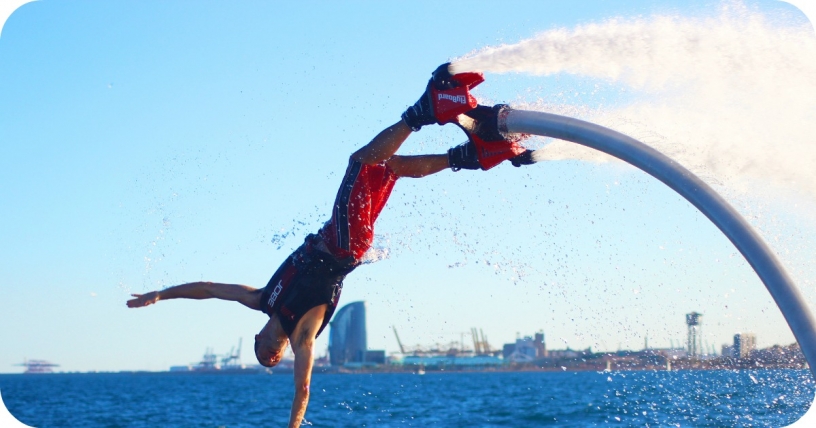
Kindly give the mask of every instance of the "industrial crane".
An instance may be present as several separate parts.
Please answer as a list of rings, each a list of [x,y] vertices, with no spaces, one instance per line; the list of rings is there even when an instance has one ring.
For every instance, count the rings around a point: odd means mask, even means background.
[[[404,355],[406,353],[405,350],[405,349],[397,333],[395,326],[392,326],[393,331],[397,340],[400,351],[400,353]]]
[[[221,367],[228,367],[232,365],[236,366],[240,366],[240,357],[242,342],[242,338],[239,338],[239,342],[237,348],[231,348],[229,353],[222,357],[221,362]]]
[[[484,334],[482,329],[471,328],[471,333],[473,340],[474,346],[474,350],[477,355],[481,355],[488,354],[492,352],[492,350]]]

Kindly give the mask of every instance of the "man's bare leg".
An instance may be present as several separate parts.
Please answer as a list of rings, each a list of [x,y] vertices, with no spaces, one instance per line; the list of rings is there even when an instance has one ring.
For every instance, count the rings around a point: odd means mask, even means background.
[[[395,155],[388,159],[387,163],[397,176],[401,177],[420,178],[436,173],[449,168],[448,154],[435,154],[433,155],[403,156]]]
[[[352,158],[362,163],[370,165],[376,165],[392,157],[411,133],[412,131],[401,119],[399,122],[389,127],[382,131],[370,142],[351,155]]]
[[[313,362],[314,343],[319,329],[322,324],[328,305],[324,304],[310,309],[299,321],[290,339],[292,349],[295,355],[294,374],[295,393],[290,414],[289,428],[299,427],[305,415],[310,395],[310,384]]]

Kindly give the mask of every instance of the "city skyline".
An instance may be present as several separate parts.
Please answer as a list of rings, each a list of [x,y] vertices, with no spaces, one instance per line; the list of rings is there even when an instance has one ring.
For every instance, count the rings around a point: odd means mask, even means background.
[[[316,356],[329,362],[332,366],[341,365],[347,362],[356,362],[369,361],[358,350],[364,348],[368,351],[381,352],[389,356],[399,354],[404,356],[431,353],[446,353],[454,350],[459,353],[488,354],[498,353],[510,345],[535,339],[540,342],[546,351],[583,351],[587,349],[573,348],[569,346],[559,349],[547,347],[546,334],[545,329],[538,329],[532,334],[523,334],[516,332],[516,342],[506,343],[496,348],[485,339],[484,331],[475,327],[466,333],[471,335],[471,341],[466,341],[462,332],[459,342],[453,341],[445,343],[419,344],[403,347],[395,330],[394,339],[398,345],[396,350],[387,349],[378,351],[366,346],[367,326],[365,311],[365,301],[349,302],[339,308],[337,316],[329,326],[328,334],[339,343],[338,355],[333,355],[331,342],[322,352],[318,351]],[[721,350],[740,349],[739,354],[744,357],[756,348],[756,335],[750,332],[736,332],[731,343],[721,343]],[[218,356],[241,363],[240,354],[249,355],[241,348],[242,338],[239,338],[238,350],[234,345],[226,354],[215,353],[213,346],[208,346],[200,362],[179,363],[181,368],[185,363],[189,367],[199,364],[213,364]],[[614,351],[592,351],[598,353],[622,352],[626,353],[650,350],[666,350],[687,352],[689,356],[693,355],[688,340],[684,343],[670,341],[669,347],[656,347],[648,345],[648,336],[643,336],[644,343],[642,348],[618,349]],[[36,372],[51,372],[51,367],[60,367],[56,363],[44,360],[28,360],[16,366],[22,366],[21,370]],[[716,352],[717,348],[715,344],[706,342],[706,346],[696,355],[707,357],[712,356],[735,356]],[[288,349],[284,359],[292,360],[293,356]],[[740,348],[740,337],[748,337]],[[776,343],[766,348],[788,345]],[[354,337],[347,345],[347,335]],[[383,363],[383,357],[376,357],[376,361]],[[693,312],[687,315],[695,314],[701,318],[703,314]],[[247,365],[256,365],[253,361]],[[29,362],[33,367],[27,367]]]
[[[734,335],[732,345],[722,344],[722,350],[728,349],[729,354],[715,352],[716,348],[711,344],[712,353],[702,353],[698,356],[709,358],[714,357],[747,357],[752,352],[795,345],[797,344],[775,344],[761,349],[756,347],[755,336],[751,333],[738,333]],[[256,361],[246,362],[240,359],[241,352],[236,353],[235,346],[228,353],[216,353],[212,347],[208,347],[199,361],[194,361],[192,357],[188,363],[181,363],[160,371],[178,372],[183,371],[194,371],[195,366],[206,365],[211,366],[216,363],[219,357],[226,360],[234,360],[234,364],[263,370],[263,366],[258,365]],[[646,351],[682,351],[684,355],[688,355],[688,347],[673,347],[663,348],[653,347],[646,344],[641,348],[625,349],[619,349],[615,351],[592,351],[588,349],[575,349],[568,347],[561,349],[555,349],[547,348],[545,340],[543,344],[547,352],[559,355],[570,352],[579,352],[590,351],[594,354],[628,354]],[[482,355],[465,345],[461,348],[444,349],[433,345],[419,349],[415,347],[410,351],[385,351],[385,355],[392,357],[396,355],[411,356],[439,353],[444,354],[454,349],[461,355]],[[63,373],[59,364],[45,360],[24,360],[19,366],[27,373]],[[343,366],[347,361],[333,361],[331,357],[331,348],[327,348],[324,353],[317,355],[319,362],[327,363],[333,366]],[[750,340],[749,344],[740,350],[739,354],[731,354],[735,348],[739,350],[738,337],[747,335]],[[504,348],[533,339],[537,334],[533,336],[524,336],[517,338],[515,342],[503,344]],[[289,351],[283,361],[281,368],[285,370],[291,370],[292,356]],[[381,356],[374,360],[364,360],[378,364],[386,364]],[[493,349],[484,354],[500,353],[501,349]],[[211,371],[220,369],[219,367],[211,368],[205,368],[198,370]],[[88,373],[99,373],[99,370],[89,370]],[[355,363],[363,360],[356,359],[347,362]],[[370,349],[368,351],[383,352]]]

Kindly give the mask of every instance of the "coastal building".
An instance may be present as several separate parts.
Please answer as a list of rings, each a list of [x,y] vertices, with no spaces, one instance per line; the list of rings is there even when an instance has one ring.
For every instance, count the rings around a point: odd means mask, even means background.
[[[385,350],[367,350],[365,354],[364,362],[372,364],[386,364],[386,359]]]
[[[515,343],[505,344],[502,350],[502,355],[505,360],[511,362],[530,362],[536,359],[548,357],[543,331],[538,331],[533,337],[527,336],[521,338],[517,338]]]
[[[386,364],[385,350],[369,350],[367,346],[366,311],[366,305],[364,301],[356,301],[341,307],[330,323],[329,346],[329,361],[331,366],[353,366]]]
[[[329,350],[330,362],[332,366],[342,366],[348,363],[362,363],[365,359],[367,348],[366,311],[365,301],[358,301],[347,304],[339,310],[330,323]]]
[[[543,331],[540,331],[534,334],[534,346],[536,346],[537,352],[538,357],[548,357],[548,352],[546,346],[545,337]]]
[[[732,355],[736,358],[748,358],[756,349],[756,336],[752,333],[738,333],[734,335],[734,341]]]
[[[467,356],[449,355],[406,355],[400,360],[393,363],[407,366],[413,366],[418,368],[439,369],[451,369],[455,370],[460,369],[483,369],[501,366],[503,363],[502,359],[491,355],[471,355]]]
[[[579,358],[579,357],[592,354],[591,348],[582,351],[580,350],[573,350],[569,348],[569,347],[563,350],[552,350],[548,351],[548,358],[555,359],[562,359]]]

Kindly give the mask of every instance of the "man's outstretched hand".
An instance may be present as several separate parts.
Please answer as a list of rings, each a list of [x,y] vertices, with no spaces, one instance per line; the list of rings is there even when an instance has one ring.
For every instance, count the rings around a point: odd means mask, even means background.
[[[133,308],[144,307],[156,303],[159,299],[159,294],[157,291],[153,291],[146,294],[131,294],[134,298],[127,301],[127,305],[129,308]]]
[[[477,106],[478,102],[469,92],[485,80],[481,73],[469,72],[452,75],[449,70],[450,63],[445,63],[440,66],[432,73],[432,77],[429,81],[423,94],[417,102],[402,114],[403,121],[414,131],[419,131],[422,126],[434,124],[444,124],[452,122],[457,116],[471,110]]]

